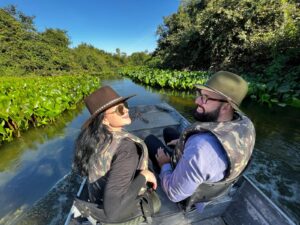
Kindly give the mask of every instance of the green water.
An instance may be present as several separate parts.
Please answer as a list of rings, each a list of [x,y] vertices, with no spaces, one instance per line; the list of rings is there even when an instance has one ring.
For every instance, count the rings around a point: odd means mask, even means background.
[[[76,110],[65,113],[52,126],[45,128],[34,128],[23,134],[21,138],[0,147],[0,219],[0,225],[6,222],[11,218],[16,217],[45,195],[55,183],[70,171],[73,153],[74,141],[83,123],[88,117],[88,112],[81,103]],[[299,109],[274,107],[270,108],[250,102],[244,102],[242,109],[253,121],[256,127],[257,137],[252,163],[247,173],[262,191],[268,196],[284,211],[296,221],[300,221],[300,187],[299,183],[300,177],[300,128]],[[158,90],[136,84],[127,79],[107,80],[102,83],[110,85],[122,95],[138,94],[128,102],[131,106],[143,104],[154,104],[162,102],[167,102],[175,108],[189,120],[193,123],[192,112],[195,106],[192,93]]]

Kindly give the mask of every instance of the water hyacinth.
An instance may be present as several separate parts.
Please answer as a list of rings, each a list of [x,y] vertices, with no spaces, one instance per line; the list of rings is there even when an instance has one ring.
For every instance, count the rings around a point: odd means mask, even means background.
[[[0,143],[4,141],[10,141],[15,137],[19,137],[21,131],[26,130],[31,126],[39,126],[46,125],[54,121],[64,110],[74,109],[77,103],[81,100],[93,90],[99,87],[99,78],[88,76],[56,76],[54,77],[1,77],[0,90]]]

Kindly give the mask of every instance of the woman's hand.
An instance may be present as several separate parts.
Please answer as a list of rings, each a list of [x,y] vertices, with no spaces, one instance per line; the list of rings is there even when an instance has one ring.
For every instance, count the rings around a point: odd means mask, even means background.
[[[152,187],[155,191],[157,187],[157,181],[155,175],[150,171],[146,169],[147,170],[143,170],[139,173],[142,175],[146,178],[146,182],[148,182],[152,183]]]

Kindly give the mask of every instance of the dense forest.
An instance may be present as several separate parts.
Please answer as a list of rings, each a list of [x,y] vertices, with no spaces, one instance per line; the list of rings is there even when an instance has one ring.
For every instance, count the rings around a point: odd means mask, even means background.
[[[164,23],[157,28],[158,40],[158,45],[152,56],[149,64],[162,69],[181,70],[201,70],[213,72],[221,69],[232,71],[247,77],[248,81],[258,84],[256,92],[262,92],[263,101],[270,102],[274,93],[279,101],[299,106],[300,84],[300,1],[294,0],[182,0],[177,12],[164,18]]]
[[[299,72],[300,42],[300,12],[299,8],[300,4],[292,0],[220,0],[189,0],[182,2],[177,12],[163,19],[164,23],[158,28],[157,33],[159,35],[158,46],[154,54],[160,62],[163,67],[168,68],[181,69],[206,70],[231,69],[252,72],[274,71],[277,65],[278,73],[288,73]]]
[[[59,29],[49,28],[42,32],[37,31],[34,24],[34,16],[28,16],[21,12],[14,6],[10,5],[0,10],[0,76],[20,76],[33,74],[38,75],[49,75],[70,74],[74,75],[79,74],[94,74],[109,73],[114,71],[121,66],[134,64],[133,65],[139,64],[142,59],[149,57],[147,52],[138,52],[128,56],[119,49],[117,49],[115,54],[105,52],[96,48],[89,44],[83,43],[74,48],[70,48],[71,41],[66,31]]]

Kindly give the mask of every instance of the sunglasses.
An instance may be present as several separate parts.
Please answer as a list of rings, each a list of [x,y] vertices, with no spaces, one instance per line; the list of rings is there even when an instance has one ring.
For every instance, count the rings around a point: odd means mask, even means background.
[[[128,109],[128,104],[129,103],[125,102],[122,104],[118,105],[114,111],[109,113],[105,113],[108,114],[112,114],[116,113],[118,116],[122,116],[125,115],[126,111],[125,113],[125,108]]]

